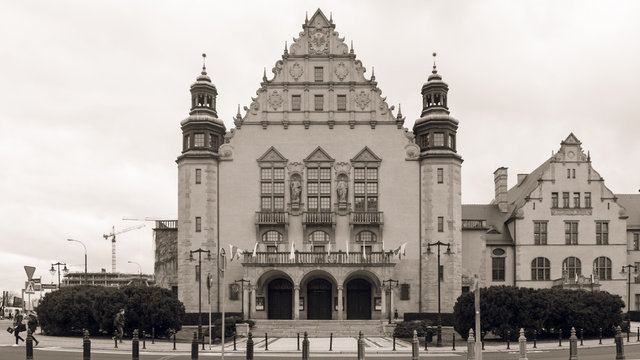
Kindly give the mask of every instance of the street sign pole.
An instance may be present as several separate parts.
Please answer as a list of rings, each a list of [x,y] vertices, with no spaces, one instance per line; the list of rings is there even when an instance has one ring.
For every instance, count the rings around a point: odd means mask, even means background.
[[[475,350],[476,360],[482,360],[482,340],[480,312],[480,292],[479,279],[477,273],[474,277],[474,294],[475,316],[476,339]]]

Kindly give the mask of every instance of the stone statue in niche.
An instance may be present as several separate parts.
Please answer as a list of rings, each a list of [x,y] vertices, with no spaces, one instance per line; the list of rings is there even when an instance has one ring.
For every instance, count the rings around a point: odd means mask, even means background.
[[[301,191],[302,187],[301,182],[300,180],[296,178],[292,178],[290,186],[291,203],[299,203],[300,199]]]
[[[337,188],[338,202],[341,203],[346,203],[347,199],[348,187],[346,179],[342,176],[338,181]]]

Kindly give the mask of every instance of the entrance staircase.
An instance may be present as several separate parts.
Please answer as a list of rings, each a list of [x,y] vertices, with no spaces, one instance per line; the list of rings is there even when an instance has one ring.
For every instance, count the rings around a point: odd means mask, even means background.
[[[263,337],[266,332],[269,337],[286,337],[295,338],[299,332],[301,338],[305,331],[312,337],[329,337],[332,332],[334,337],[357,337],[360,331],[367,336],[384,336],[383,328],[384,322],[380,320],[256,320],[256,325],[251,331],[254,337]]]

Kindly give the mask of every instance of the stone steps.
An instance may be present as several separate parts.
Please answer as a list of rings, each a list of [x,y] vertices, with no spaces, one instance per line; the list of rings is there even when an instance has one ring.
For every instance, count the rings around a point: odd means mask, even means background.
[[[302,337],[305,331],[312,337],[329,337],[332,333],[334,337],[357,337],[361,330],[363,335],[372,336],[376,336],[383,335],[383,322],[380,320],[278,320],[256,320],[256,326],[251,331],[256,337],[263,336],[265,332],[271,337],[296,337],[299,332]]]

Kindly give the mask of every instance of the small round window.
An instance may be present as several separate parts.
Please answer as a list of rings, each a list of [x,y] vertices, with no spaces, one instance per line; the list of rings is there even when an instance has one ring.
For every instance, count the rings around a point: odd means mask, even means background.
[[[501,248],[497,248],[492,251],[493,255],[498,256],[503,256],[505,254],[505,250]]]

